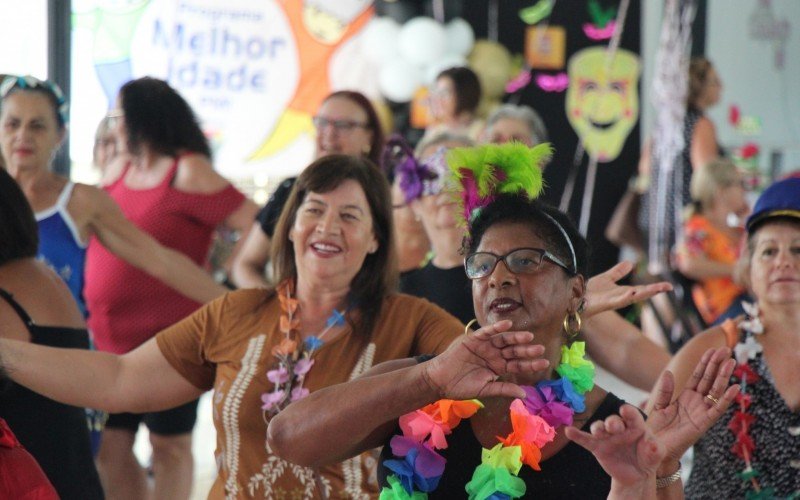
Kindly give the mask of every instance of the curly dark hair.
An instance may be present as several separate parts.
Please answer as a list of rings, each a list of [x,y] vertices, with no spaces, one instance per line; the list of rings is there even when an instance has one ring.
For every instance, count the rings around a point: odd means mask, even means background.
[[[367,255],[360,269],[351,282],[349,302],[357,306],[359,313],[357,322],[353,326],[354,333],[366,343],[371,336],[385,298],[397,289],[398,273],[392,225],[392,213],[390,189],[387,179],[377,166],[365,158],[337,154],[320,158],[307,167],[298,178],[280,216],[274,234],[271,253],[274,257],[273,266],[276,284],[288,278],[296,279],[297,273],[294,250],[289,234],[299,209],[308,192],[321,193],[330,192],[347,180],[355,180],[363,190],[369,206],[373,222],[373,230],[379,246],[375,252]],[[353,317],[348,314],[348,322]]]
[[[559,258],[569,267],[573,267],[573,260],[569,245],[563,234],[553,222],[554,219],[563,228],[570,240],[574,249],[577,268],[572,271],[585,277],[589,277],[589,247],[587,242],[577,229],[567,214],[539,200],[531,200],[523,195],[504,194],[499,196],[485,207],[481,209],[470,223],[470,239],[465,241],[464,249],[468,254],[476,251],[485,232],[494,225],[500,223],[519,223],[528,225],[547,245],[546,249]]]
[[[10,261],[22,258],[35,257],[38,251],[39,242],[38,227],[32,210],[22,191],[17,183],[4,169],[0,169],[0,243],[0,266]]]
[[[140,154],[143,145],[158,153],[174,157],[184,151],[202,154],[210,158],[211,154],[210,146],[199,125],[197,118],[189,105],[183,97],[165,81],[150,77],[144,77],[127,82],[120,90],[120,100],[125,119],[128,150],[134,154]]]

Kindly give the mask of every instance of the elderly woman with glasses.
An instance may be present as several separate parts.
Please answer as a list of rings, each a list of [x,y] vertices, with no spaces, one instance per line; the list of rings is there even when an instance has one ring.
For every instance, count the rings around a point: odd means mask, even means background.
[[[409,498],[424,492],[431,498],[450,498],[468,493],[469,498],[516,498],[532,494],[546,498],[605,498],[612,492],[652,496],[680,491],[680,475],[660,467],[667,457],[679,456],[732,402],[736,388],[726,389],[733,364],[721,362],[729,352],[724,349],[709,352],[699,364],[690,384],[670,406],[671,378],[666,375],[660,387],[659,409],[652,414],[646,427],[639,412],[593,383],[594,365],[583,358],[585,343],[578,340],[586,286],[587,244],[566,215],[533,199],[541,188],[542,151],[493,146],[451,151],[450,166],[462,189],[461,213],[467,226],[465,272],[471,280],[475,321],[482,329],[462,336],[439,356],[400,360],[378,366],[357,380],[321,390],[287,408],[271,422],[268,435],[271,448],[290,462],[317,467],[383,444],[380,473],[384,498]],[[720,398],[714,405],[703,396],[710,390]],[[569,441],[575,438],[591,452]]]
[[[318,159],[331,154],[342,154],[364,157],[378,165],[384,142],[384,135],[378,115],[369,100],[363,94],[353,91],[343,90],[332,93],[324,100],[313,119],[317,133],[316,137],[314,158]],[[235,284],[241,288],[264,287],[268,286],[265,274],[265,268],[270,258],[270,246],[278,219],[297,178],[291,177],[280,184],[265,205],[257,215],[254,225],[233,264],[232,277]]]
[[[400,292],[425,298],[440,306],[466,324],[474,317],[470,279],[464,274],[462,245],[463,227],[459,222],[457,201],[450,189],[453,181],[445,160],[447,148],[471,144],[468,138],[445,133],[422,142],[419,148],[421,161],[417,161],[407,153],[389,156],[395,166],[395,186],[402,188],[405,203],[421,221],[431,243],[433,258],[422,267],[401,274]],[[650,392],[669,359],[668,353],[642,335],[640,331],[615,311],[609,310],[592,316],[585,323],[587,338],[598,341],[588,343],[589,354],[604,368],[631,385]],[[612,282],[630,272],[630,263],[622,263],[588,282],[592,289],[599,282]],[[655,291],[664,291],[667,285],[663,283],[652,286]],[[526,147],[521,143],[507,145],[507,150]],[[397,221],[398,209],[394,209]]]

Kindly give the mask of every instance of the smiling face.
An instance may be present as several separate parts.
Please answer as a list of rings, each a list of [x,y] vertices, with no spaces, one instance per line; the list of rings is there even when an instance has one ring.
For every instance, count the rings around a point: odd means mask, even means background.
[[[751,243],[752,253],[750,261],[750,281],[752,290],[759,303],[775,305],[800,305],[800,222],[791,222],[778,221],[766,223],[758,229]]]
[[[308,192],[299,208],[288,236],[293,244],[298,279],[319,282],[332,286],[347,286],[360,269],[368,253],[377,251],[378,245],[373,229],[373,220],[367,199],[361,186],[356,180],[348,179],[332,191],[324,193]]]
[[[472,281],[473,300],[476,317],[479,323],[485,326],[504,319],[513,320],[512,330],[533,331],[537,336],[537,343],[541,343],[560,335],[563,321],[568,311],[575,312],[582,297],[582,281],[580,277],[571,278],[557,265],[545,259],[534,274],[513,274],[504,263],[499,261],[490,275]],[[501,256],[519,248],[539,248],[550,250],[529,224],[501,222],[490,227],[485,231],[477,248],[477,252],[489,252]]]
[[[6,167],[12,170],[23,169],[47,169],[54,154],[64,137],[64,129],[59,127],[52,102],[44,93],[33,91],[22,91],[18,90],[11,93],[3,99],[0,115],[0,150],[5,160]]]
[[[366,112],[358,105],[349,99],[342,97],[330,97],[321,105],[316,116],[317,130],[315,158],[317,159],[331,154],[345,154],[355,156],[366,155],[369,151],[372,139],[372,132],[367,128],[368,120]]]
[[[610,67],[610,71],[606,71],[606,56],[604,48],[588,48],[577,53],[570,59],[569,68],[570,83],[566,97],[566,108],[568,120],[582,141],[587,152],[602,162],[611,162],[619,155],[630,132],[636,123],[638,115],[638,87],[639,65],[637,57],[629,51],[619,50]]]

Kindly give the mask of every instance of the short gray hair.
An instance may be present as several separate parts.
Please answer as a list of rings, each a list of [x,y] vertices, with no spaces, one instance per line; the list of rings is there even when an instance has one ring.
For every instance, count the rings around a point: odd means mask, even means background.
[[[424,151],[432,146],[440,145],[448,143],[454,143],[459,144],[463,147],[470,147],[475,145],[474,141],[465,135],[449,132],[440,132],[428,136],[424,136],[415,149],[415,157],[421,160],[420,156]]]
[[[528,127],[531,132],[532,145],[537,145],[548,141],[548,135],[546,127],[540,115],[530,106],[524,105],[504,104],[493,111],[487,119],[486,128],[488,130],[497,122],[502,119],[515,119],[524,122]]]

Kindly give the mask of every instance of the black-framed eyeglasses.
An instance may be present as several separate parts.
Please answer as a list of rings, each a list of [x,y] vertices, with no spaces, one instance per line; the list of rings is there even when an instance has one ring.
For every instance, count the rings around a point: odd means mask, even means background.
[[[502,260],[510,271],[515,274],[533,274],[539,270],[544,259],[548,260],[566,270],[571,275],[575,274],[563,261],[546,250],[538,248],[519,248],[501,256],[488,252],[478,252],[468,255],[465,259],[464,264],[467,277],[474,280],[489,276],[494,270],[498,262]]]
[[[324,117],[316,116],[312,118],[313,124],[318,131],[330,125],[338,132],[349,132],[356,128],[362,128],[366,129],[370,127],[368,124],[355,121],[342,119],[340,120],[332,120]]]

